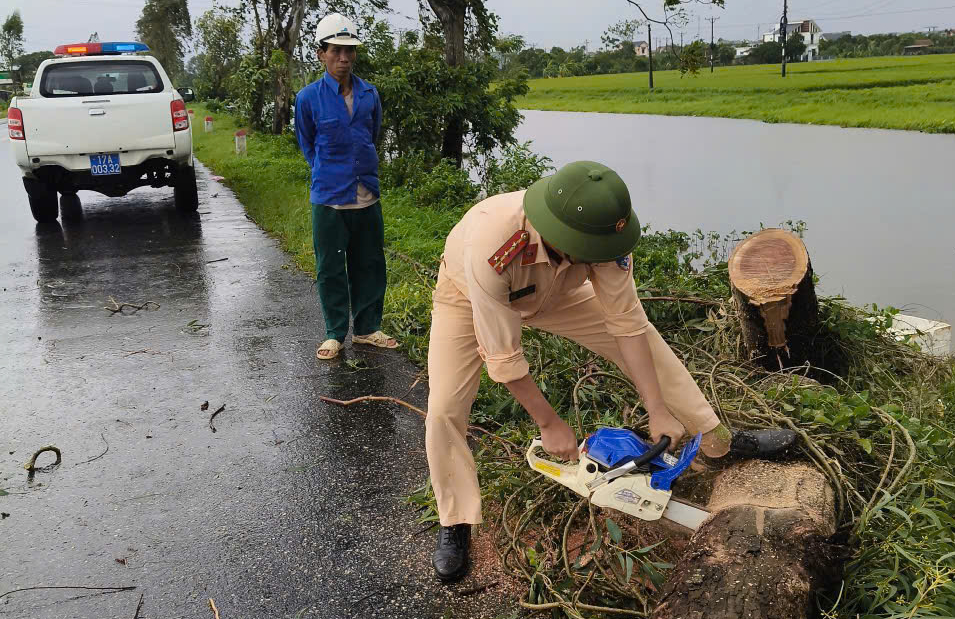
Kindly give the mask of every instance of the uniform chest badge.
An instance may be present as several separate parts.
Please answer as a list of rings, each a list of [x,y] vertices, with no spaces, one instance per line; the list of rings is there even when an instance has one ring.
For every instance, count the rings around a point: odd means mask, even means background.
[[[629,271],[631,267],[631,256],[630,255],[620,258],[615,261],[619,268],[625,271]]]

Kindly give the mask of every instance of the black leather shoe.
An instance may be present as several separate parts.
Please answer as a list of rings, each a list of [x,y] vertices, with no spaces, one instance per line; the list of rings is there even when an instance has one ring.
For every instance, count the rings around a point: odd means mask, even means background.
[[[432,558],[432,563],[438,578],[444,583],[452,583],[458,581],[467,574],[469,567],[469,549],[471,528],[471,524],[460,524],[447,527],[442,526],[439,531],[437,546]]]
[[[737,458],[746,459],[756,458],[769,459],[782,455],[792,447],[795,443],[797,435],[794,431],[786,429],[765,429],[763,430],[752,430],[740,431],[733,434],[729,454]]]

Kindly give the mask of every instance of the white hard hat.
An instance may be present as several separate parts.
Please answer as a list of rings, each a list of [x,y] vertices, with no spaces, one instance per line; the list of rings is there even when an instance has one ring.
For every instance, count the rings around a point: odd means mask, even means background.
[[[360,45],[361,41],[357,37],[358,29],[354,22],[342,15],[337,13],[332,13],[323,18],[318,24],[316,30],[316,39],[319,44],[326,43],[330,44],[354,46]]]

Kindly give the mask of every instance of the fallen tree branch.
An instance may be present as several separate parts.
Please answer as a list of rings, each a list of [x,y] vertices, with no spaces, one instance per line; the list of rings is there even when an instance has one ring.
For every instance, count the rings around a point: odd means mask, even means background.
[[[49,445],[38,449],[24,466],[26,470],[32,473],[36,469],[35,464],[37,457],[41,454],[48,451],[55,453],[56,459],[53,464],[47,466],[54,466],[60,464],[62,460],[62,457],[60,449],[53,445]]]
[[[397,398],[386,396],[363,396],[347,400],[341,400],[324,396],[320,396],[320,400],[328,403],[346,407],[358,403],[369,401],[380,401],[389,402],[403,406],[417,413],[423,418],[427,418],[427,412],[409,403]],[[509,456],[514,457],[510,448],[514,448],[520,453],[522,449],[512,442],[478,426],[468,425],[469,430],[482,433],[503,444]]]
[[[650,297],[639,297],[640,302],[655,301],[660,301],[683,302],[691,303],[708,306],[721,306],[723,302],[706,299],[694,297],[661,296],[652,296]]]
[[[144,594],[141,594],[133,619],[139,619],[139,615],[144,601]]]
[[[0,594],[0,599],[14,593],[35,590],[64,589],[98,590],[113,593],[134,590],[138,587],[134,586],[106,587],[71,586],[33,586],[35,587],[30,587],[12,590],[2,594]]]
[[[210,417],[209,422],[209,426],[213,433],[217,432],[217,430],[213,423],[213,421],[217,415],[225,410],[226,405],[224,404],[216,410]]]
[[[220,619],[219,611],[218,610],[213,599],[214,598],[209,598],[209,605],[214,614],[215,619]]]

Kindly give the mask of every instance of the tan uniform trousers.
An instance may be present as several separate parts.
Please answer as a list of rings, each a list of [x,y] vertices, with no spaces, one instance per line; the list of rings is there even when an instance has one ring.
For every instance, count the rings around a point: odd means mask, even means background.
[[[430,390],[426,423],[426,449],[441,525],[448,526],[464,523],[477,524],[482,522],[480,490],[474,460],[466,439],[470,410],[478,392],[483,361],[478,352],[470,301],[441,272],[434,295],[428,364]],[[567,338],[613,362],[624,371],[626,367],[615,338],[607,333],[601,307],[590,284],[586,283],[568,294],[550,300],[549,305],[555,309],[539,313],[525,323],[530,326]],[[664,400],[671,413],[691,434],[708,432],[718,425],[718,418],[683,364],[652,325],[646,333]]]

